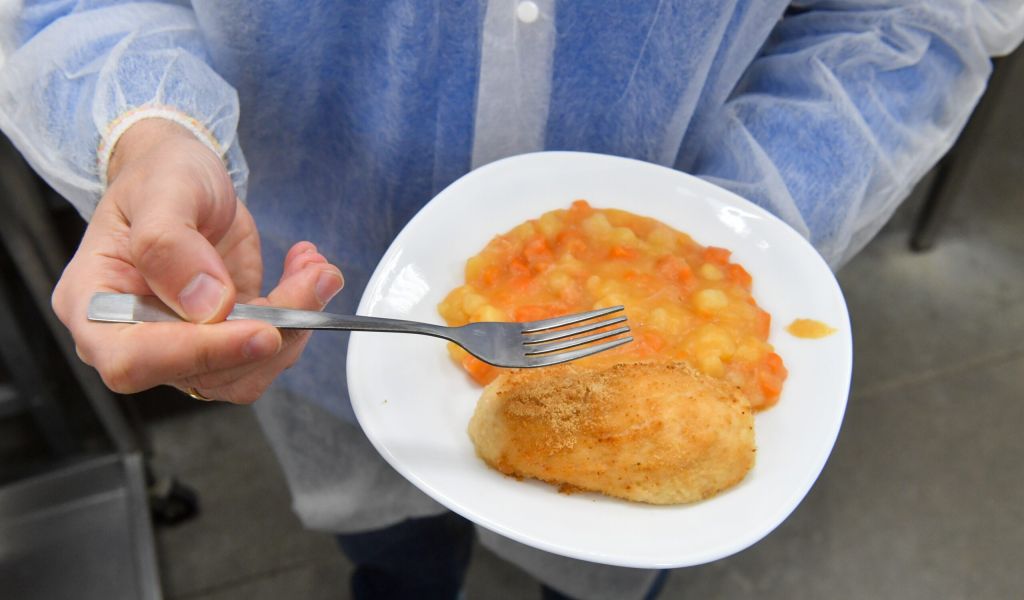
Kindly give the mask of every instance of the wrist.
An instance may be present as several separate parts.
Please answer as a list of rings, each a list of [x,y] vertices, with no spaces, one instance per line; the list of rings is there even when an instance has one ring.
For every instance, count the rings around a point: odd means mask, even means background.
[[[151,118],[141,120],[133,124],[121,135],[112,149],[106,171],[106,181],[111,184],[125,165],[140,157],[145,155],[158,145],[172,139],[181,138],[195,139],[194,134],[184,127],[170,120],[159,118]]]

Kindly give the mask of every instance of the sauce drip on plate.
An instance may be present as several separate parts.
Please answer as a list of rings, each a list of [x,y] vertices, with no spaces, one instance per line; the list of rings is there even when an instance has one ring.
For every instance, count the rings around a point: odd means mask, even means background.
[[[818,339],[826,337],[836,332],[836,329],[820,321],[809,319],[796,319],[785,329],[793,336],[806,339]]]

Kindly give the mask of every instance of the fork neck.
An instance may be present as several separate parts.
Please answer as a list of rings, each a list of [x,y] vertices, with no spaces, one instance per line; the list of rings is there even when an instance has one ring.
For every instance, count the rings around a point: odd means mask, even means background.
[[[323,329],[353,330],[385,332],[408,333],[414,333],[447,339],[451,337],[450,329],[446,327],[432,324],[405,320],[355,315],[335,315],[323,314],[324,318]]]

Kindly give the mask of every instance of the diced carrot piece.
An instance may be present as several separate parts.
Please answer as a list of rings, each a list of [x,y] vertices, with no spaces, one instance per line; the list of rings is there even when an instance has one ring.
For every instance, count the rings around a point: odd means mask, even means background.
[[[637,254],[633,249],[619,245],[615,245],[610,248],[609,255],[611,258],[632,259]]]
[[[703,256],[704,260],[708,262],[712,262],[724,265],[728,263],[731,251],[718,247],[710,246],[705,249]]]
[[[516,308],[513,315],[514,319],[519,322],[525,322],[539,320],[554,316],[548,307],[541,305],[527,305]]]
[[[656,269],[660,275],[666,279],[677,281],[681,283],[688,283],[694,279],[694,274],[688,263],[681,257],[671,255],[667,255],[659,260],[656,265]]]
[[[640,345],[651,354],[657,354],[664,346],[665,342],[663,337],[654,331],[647,331],[641,335],[641,339],[639,341]]]
[[[644,273],[640,273],[631,270],[623,276],[624,280],[629,282],[633,288],[647,294],[653,294],[663,288],[664,282],[658,278],[650,274]]]
[[[495,265],[490,265],[484,269],[481,278],[485,285],[490,286],[494,284],[497,280],[499,278],[500,272],[499,268]]]
[[[671,256],[665,256],[657,261],[655,264],[655,271],[663,278],[667,280],[671,280],[675,278],[675,269],[672,265]]]
[[[523,294],[527,293],[527,290],[535,280],[530,274],[517,275],[507,280],[506,289],[513,291],[517,294]],[[514,304],[515,300],[509,303]]]
[[[509,274],[515,277],[529,276],[530,272],[529,266],[522,258],[516,258],[509,263],[508,268]]]
[[[591,205],[584,199],[577,199],[571,203],[570,209],[570,213],[578,216],[584,214],[589,213],[592,209]]]
[[[515,312],[515,317],[517,321],[532,321],[550,318],[566,314],[570,312],[569,308],[566,304],[557,302],[547,304],[527,306],[522,307],[524,313],[520,313],[518,308]]]
[[[529,262],[533,263],[539,260],[551,260],[552,254],[547,242],[543,236],[536,236],[528,241],[524,246],[523,250],[523,254]]]
[[[761,390],[767,399],[771,400],[779,396],[782,389],[783,379],[771,373],[764,372],[760,372],[758,377]]]
[[[788,372],[784,365],[781,357],[777,353],[771,352],[763,360],[763,366],[758,373],[758,382],[763,393],[768,403],[764,408],[771,405],[781,392],[783,384],[788,375]]]
[[[681,283],[689,283],[693,281],[695,277],[691,268],[687,263],[683,262],[679,267],[676,273],[676,279]]]
[[[488,364],[468,354],[462,361],[462,365],[473,379],[482,385],[486,385],[495,379],[500,372],[498,368]]]
[[[730,264],[727,271],[729,279],[749,290],[752,283],[752,278],[748,272],[740,265],[736,264]]]

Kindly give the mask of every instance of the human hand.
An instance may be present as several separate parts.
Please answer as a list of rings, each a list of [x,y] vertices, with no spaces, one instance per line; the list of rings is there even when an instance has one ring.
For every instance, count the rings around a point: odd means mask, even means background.
[[[164,383],[233,403],[249,403],[257,399],[276,377],[299,358],[310,332],[283,332],[260,321],[223,321],[236,302],[320,311],[343,286],[343,275],[307,242],[299,242],[288,251],[280,284],[265,298],[258,297],[262,274],[259,235],[249,211],[236,197],[230,178],[219,158],[185,129],[169,121],[150,119],[135,124],[119,139],[110,163],[108,190],[98,205],[78,249],[59,280],[52,297],[53,310],[72,333],[80,359],[97,369],[108,388],[119,393],[135,393]],[[116,292],[155,295],[189,322],[126,324],[95,323],[87,320],[87,305],[95,292]]]

